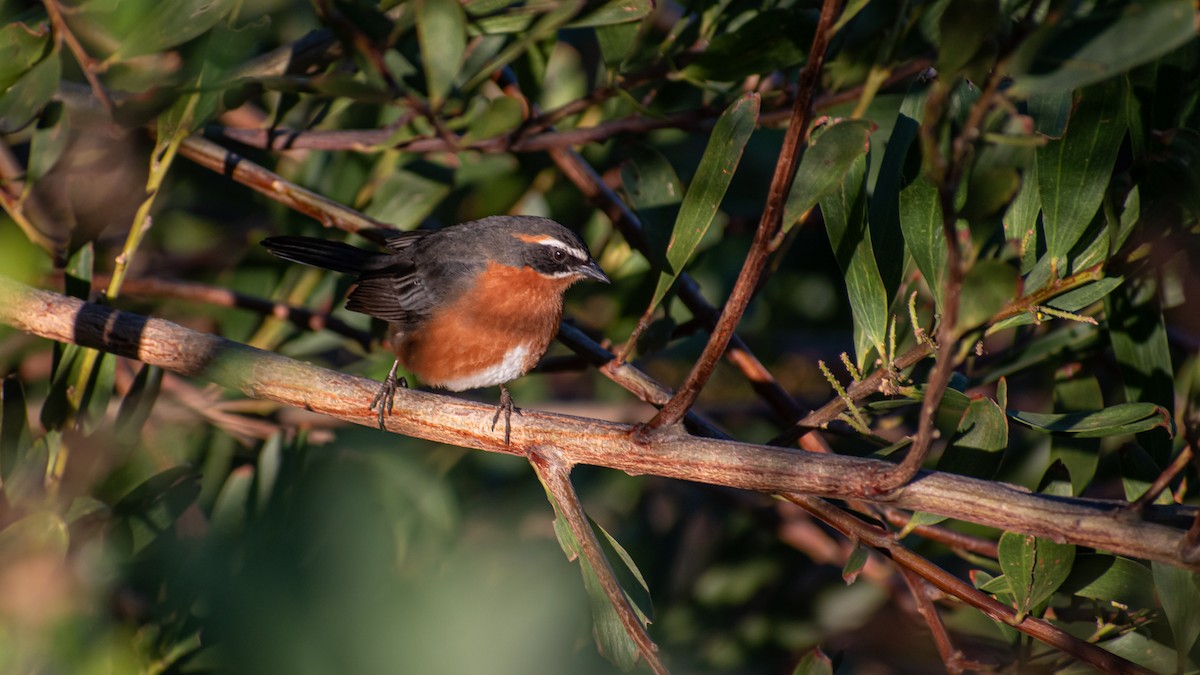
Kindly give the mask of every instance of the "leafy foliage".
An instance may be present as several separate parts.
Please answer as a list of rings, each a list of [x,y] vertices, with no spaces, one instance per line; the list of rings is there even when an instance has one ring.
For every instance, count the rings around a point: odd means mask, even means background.
[[[0,5],[0,275],[173,320],[262,348],[380,378],[392,359],[362,347],[379,327],[340,308],[348,280],[312,269],[280,266],[255,246],[267,234],[426,228],[515,211],[553,217],[580,231],[615,284],[571,290],[567,311],[609,342],[628,341],[636,364],[673,387],[694,363],[741,268],[769,199],[782,217],[764,239],[771,255],[727,368],[717,369],[695,408],[733,437],[758,441],[795,431],[791,396],[815,408],[830,401],[855,409],[820,421],[835,453],[884,456],[913,451],[920,407],[939,375],[928,355],[945,346],[947,392],[931,402],[938,436],[925,467],[1020,485],[1048,496],[1138,500],[1112,506],[1130,520],[1151,514],[1183,530],[1196,512],[1196,448],[1200,381],[1195,305],[1200,196],[1200,42],[1192,0],[850,2],[823,25],[820,3],[404,1],[51,0]],[[601,672],[637,668],[641,657],[585,558],[582,581],[562,558],[582,551],[569,529],[551,518],[530,469],[517,458],[484,456],[320,421],[109,354],[43,342],[0,328],[0,672],[117,672]],[[928,671],[946,664],[913,611],[895,563],[835,537],[791,505],[684,484],[578,469],[574,475],[605,553],[669,665],[683,672],[844,672],[905,666]],[[968,657],[1010,672],[1080,668],[1071,655],[1021,636],[1014,627],[1030,616],[1150,669],[1189,673],[1200,666],[1200,594],[1195,559],[1147,562],[1114,555],[1094,542],[1048,540],[1033,522],[1000,533],[930,514],[871,513],[898,526],[897,541],[940,568],[1011,608],[1010,622],[992,620],[964,602],[939,602],[932,626]],[[576,360],[552,353],[545,372],[512,385],[521,406],[588,399],[588,414],[646,421],[631,395]],[[813,106],[824,118],[806,132],[794,182],[767,194],[813,37],[831,37]],[[826,382],[816,363],[841,359],[852,380],[883,379],[867,396]],[[202,135],[242,154],[205,159]],[[317,318],[283,322],[281,305],[313,308]],[[594,634],[600,649],[576,648]]]

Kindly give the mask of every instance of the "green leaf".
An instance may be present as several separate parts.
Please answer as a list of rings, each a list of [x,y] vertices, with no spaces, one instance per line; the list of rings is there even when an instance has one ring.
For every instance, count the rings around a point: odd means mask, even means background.
[[[857,160],[866,154],[870,146],[870,136],[875,127],[873,123],[863,120],[843,120],[814,132],[797,169],[796,175],[787,198],[782,224],[783,232],[788,232],[804,213],[841,187]]]
[[[61,76],[61,63],[58,50],[53,50],[43,59],[27,71],[0,95],[0,134],[16,132],[28,125],[57,92]]]
[[[70,140],[70,116],[65,114],[63,104],[52,101],[46,108],[33,133],[31,141],[27,175],[29,182],[35,183],[48,174],[58,161]]]
[[[195,503],[200,490],[199,477],[189,466],[178,466],[164,471],[146,480],[118,502],[113,508],[115,519],[113,535],[119,549],[131,553],[138,552],[164,534],[172,532],[172,526],[181,514]]]
[[[466,48],[466,17],[458,0],[416,0],[416,20],[422,59],[431,106],[436,109],[440,107],[459,74]]]
[[[1127,92],[1122,82],[1109,82],[1083,91],[1077,97],[1066,132],[1061,139],[1051,141],[1036,151],[1037,173],[1047,251],[1051,266],[1060,277],[1070,270],[1068,255],[1098,212],[1109,183],[1120,145],[1126,130],[1124,98]]]
[[[140,432],[153,409],[162,385],[164,371],[159,367],[146,364],[140,368],[129,390],[123,399],[118,411],[114,429],[118,437],[130,439]]]
[[[821,208],[830,242],[836,259],[844,275],[856,331],[864,339],[856,341],[856,359],[858,367],[862,368],[872,347],[881,355],[885,354],[887,341],[888,301],[876,261],[866,217],[867,213],[866,179],[867,161],[865,154],[855,158],[840,187],[821,200]]]
[[[917,511],[912,514],[909,520],[900,531],[897,536],[898,539],[902,539],[912,533],[918,527],[926,525],[933,525],[946,521],[948,517],[921,511]]]
[[[853,584],[866,565],[869,559],[869,550],[860,543],[856,543],[845,563],[842,572],[842,577],[847,585]]]
[[[370,205],[365,210],[366,214],[402,230],[415,229],[453,190],[455,175],[450,169],[424,161],[415,161],[388,176],[377,185]]]
[[[1142,497],[1161,473],[1159,466],[1141,446],[1135,443],[1130,443],[1121,447],[1118,455],[1120,462],[1120,473],[1126,500],[1132,502]],[[1164,490],[1157,495],[1153,503],[1163,505],[1172,504],[1171,490]]]
[[[884,153],[871,194],[868,218],[877,260],[887,297],[895,298],[904,279],[904,272],[909,258],[900,221],[900,192],[905,182],[905,168],[918,132],[926,100],[926,88],[914,84],[903,98],[891,132],[887,139]]]
[[[1109,338],[1120,369],[1126,400],[1153,403],[1161,407],[1168,418],[1166,424],[1169,434],[1156,433],[1139,436],[1138,441],[1161,468],[1169,461],[1172,446],[1167,437],[1173,433],[1171,415],[1174,405],[1173,369],[1164,319],[1157,300],[1157,285],[1152,279],[1137,278],[1113,290],[1105,299]]]
[[[980,396],[972,398],[957,428],[955,436],[939,461],[937,470],[988,479],[993,477],[999,468],[1008,444],[1008,423],[1002,407],[990,398]]]
[[[792,675],[833,675],[833,668],[831,659],[818,647],[815,647],[809,651],[805,655],[800,661],[792,672]]]
[[[1064,434],[1085,438],[1091,438],[1134,433],[1159,427],[1170,428],[1169,413],[1161,407],[1150,403],[1125,403],[1098,410],[1056,414],[1046,414],[1018,411],[1007,411],[1010,418],[1035,430],[1055,434]]]
[[[116,356],[106,352],[100,354],[94,366],[80,405],[80,418],[83,424],[83,429],[87,432],[93,431],[105,423],[105,415],[114,391]]]
[[[714,219],[742,156],[745,146],[757,124],[759,101],[757,94],[746,94],[733,103],[720,117],[713,129],[691,185],[684,196],[665,255],[667,265],[660,273],[650,308],[657,307],[684,268]]]
[[[1016,601],[1017,619],[1021,619],[1044,602],[1060,587],[1070,574],[1075,555],[1075,546],[1068,544],[1060,544],[1049,540],[1006,531],[1001,537],[998,548],[1000,565]]]
[[[1077,555],[1070,575],[1060,588],[1062,592],[1118,605],[1132,610],[1155,606],[1151,570],[1142,564],[1133,560],[1112,555],[1095,553],[1083,553]]]
[[[1070,312],[1074,312],[1084,309],[1104,298],[1124,282],[1124,277],[1107,277],[1055,297],[1045,304],[1051,307]]]
[[[961,288],[960,311],[958,326],[960,332],[982,325],[1019,295],[1020,280],[1018,271],[1006,263],[993,259],[984,259],[979,261],[967,271]]]
[[[1130,0],[1072,6],[1080,14],[1054,13],[1014,52],[1009,72],[1016,80],[1011,94],[1019,96],[1032,93],[1068,90],[1110,78],[1120,73],[1158,58],[1192,39],[1195,34],[1195,15],[1192,0]]]
[[[487,107],[472,119],[467,131],[462,138],[462,143],[466,144],[506,134],[515,129],[524,121],[524,110],[522,105],[514,98],[507,96],[499,96],[487,102]]]
[[[145,15],[129,34],[123,37],[117,50],[106,60],[106,64],[130,59],[134,57],[161,51],[189,41],[207,32],[225,17],[236,4],[236,0],[164,0],[153,5],[153,9]]]
[[[980,49],[999,19],[999,8],[997,0],[958,0],[946,3],[939,21],[939,34],[940,42],[938,51],[937,70],[951,76],[968,64]]]
[[[922,175],[900,191],[899,202],[899,219],[904,238],[916,264],[932,293],[939,312],[942,306],[943,280],[946,263],[947,250],[943,227],[943,218],[937,190],[933,184]]]
[[[258,455],[257,470],[257,485],[256,504],[259,512],[264,512],[269,504],[276,489],[276,483],[279,476],[282,463],[282,432],[276,432],[267,439]]]
[[[727,82],[738,81],[749,75],[790,68],[804,62],[815,31],[815,20],[811,12],[802,12],[792,9],[773,9],[761,12],[735,30],[717,35],[690,65],[683,69],[682,75],[688,79]]]
[[[1185,569],[1156,561],[1151,564],[1155,588],[1170,626],[1178,659],[1177,673],[1186,670],[1188,654],[1200,636],[1200,575]]]
[[[214,530],[223,534],[232,535],[242,531],[249,517],[255,476],[253,466],[244,465],[232,470],[218,493],[213,506],[211,519]]]
[[[33,29],[20,22],[12,22],[0,28],[0,91],[5,91],[42,59],[46,52],[46,48],[49,43],[47,25],[43,24]]]
[[[638,142],[631,146],[629,159],[622,164],[621,172],[622,184],[630,205],[634,208],[643,224],[643,230],[647,239],[650,262],[655,268],[664,270],[669,269],[667,254],[673,227],[677,220],[684,193],[684,188],[669,160],[653,147]]]
[[[648,16],[654,8],[653,0],[612,0],[601,5],[593,11],[586,11],[568,25],[572,28],[594,27],[625,24],[638,21]]]
[[[1073,494],[1077,496],[1092,482],[1098,464],[1100,445],[1098,439],[1061,435],[1056,435],[1051,438],[1050,453],[1051,462],[1061,461],[1068,470]],[[1098,381],[1075,363],[1061,368],[1056,373],[1053,397],[1054,411],[1058,414],[1103,409],[1103,399]]]
[[[7,481],[15,468],[21,461],[30,444],[29,436],[27,404],[21,380],[14,375],[7,375],[0,383],[0,485]]]

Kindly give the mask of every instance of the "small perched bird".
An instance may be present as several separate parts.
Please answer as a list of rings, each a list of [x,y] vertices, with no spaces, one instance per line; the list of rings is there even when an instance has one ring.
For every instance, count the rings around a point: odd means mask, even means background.
[[[528,372],[544,354],[557,331],[562,313],[564,291],[579,280],[609,281],[578,236],[552,219],[529,216],[493,216],[432,231],[403,232],[385,242],[386,252],[369,251],[344,243],[302,236],[269,237],[261,242],[271,253],[286,260],[359,276],[345,307],[389,322],[387,341],[397,359],[369,409],[378,411],[380,429],[384,428],[384,415],[392,410],[396,387],[408,384],[395,375],[400,364],[428,385],[456,391],[499,385],[502,399],[492,422],[493,430],[502,411],[505,415],[505,444],[509,443],[513,399],[504,384]]]

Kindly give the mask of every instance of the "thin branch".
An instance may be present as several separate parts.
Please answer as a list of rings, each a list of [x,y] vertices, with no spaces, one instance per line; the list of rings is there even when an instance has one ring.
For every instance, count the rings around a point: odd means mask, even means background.
[[[570,480],[571,463],[550,445],[531,449],[528,456],[530,464],[559,508],[559,514],[564,518],[580,547],[581,552],[591,567],[626,631],[637,647],[639,653],[653,672],[657,674],[664,674],[668,672],[658,655],[658,649],[650,637],[625,591],[621,586],[587,518],[586,514]]]
[[[1135,511],[1141,511],[1154,502],[1163,491],[1169,488],[1171,483],[1179,473],[1183,471],[1191,461],[1194,455],[1192,446],[1189,444],[1184,446],[1172,462],[1159,475],[1148,488],[1136,501],[1129,505],[1129,509]]]
[[[916,603],[917,610],[931,630],[935,645],[948,673],[958,675],[964,672],[964,654],[955,648],[943,621],[929,595],[928,583],[914,571],[900,564],[899,569]]]
[[[1072,655],[1106,673],[1130,673],[1147,674],[1152,672],[1099,647],[1075,637],[1046,621],[1028,615],[1018,621],[1014,610],[945,571],[895,541],[888,532],[854,517],[819,500],[799,495],[784,495],[789,500],[830,524],[847,536],[858,540],[879,550],[903,567],[909,569],[939,589],[975,607],[995,621],[1002,622],[1055,648]]]
[[[208,140],[194,136],[183,140],[178,153],[200,165],[245,185],[266,196],[294,210],[312,217],[327,227],[335,227],[350,232],[369,235],[372,230],[391,229],[388,225],[370,218],[354,210],[294,184],[274,173]]]
[[[656,429],[677,424],[691,407],[724,352],[753,295],[758,280],[770,256],[770,245],[780,228],[787,195],[797,171],[803,140],[812,116],[811,102],[818,83],[833,25],[841,9],[841,0],[824,0],[822,9],[807,61],[799,76],[797,94],[764,209],[750,251],[718,321],[700,357],[669,403],[648,423],[648,427]]]
[[[63,10],[57,0],[43,0],[43,4],[47,12],[53,28],[56,42],[60,43],[65,42],[74,56],[90,86],[94,97],[99,101],[106,111],[111,120],[113,112],[113,103],[105,88],[96,75],[96,63],[86,51],[66,23],[63,16]]]
[[[962,533],[937,525],[919,525],[912,530],[913,533],[926,539],[940,543],[952,549],[964,551],[994,559],[998,559],[998,547],[996,542],[986,539]],[[893,525],[902,528],[908,525],[913,516],[892,508],[885,508],[884,513],[887,521]]]
[[[881,461],[665,433],[643,440],[629,425],[526,410],[512,430],[511,446],[490,429],[494,406],[405,389],[397,394],[394,413],[385,420],[390,431],[469,448],[520,455],[551,440],[569,463],[611,467],[634,475],[647,474],[767,493],[797,493],[843,499],[863,499],[1019,532],[1200,570],[1200,554],[1183,552],[1183,530],[1149,520],[1193,518],[1195,507],[1151,505],[1141,521],[1120,510],[1124,503],[1033,494],[1013,486],[931,471],[889,495],[877,495],[862,477],[887,465]],[[366,426],[377,426],[377,416],[368,408],[379,382],[331,371],[173,324],[40,290],[0,277],[0,322],[49,339],[100,349],[186,375],[201,377],[256,398],[304,408]]]

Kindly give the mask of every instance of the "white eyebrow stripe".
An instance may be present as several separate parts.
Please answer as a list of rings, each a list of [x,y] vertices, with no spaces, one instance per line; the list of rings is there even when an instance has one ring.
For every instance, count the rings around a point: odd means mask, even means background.
[[[578,248],[570,246],[559,240],[548,236],[537,240],[538,244],[544,245],[564,250],[571,255],[581,261],[587,261],[591,258],[586,252]]]

